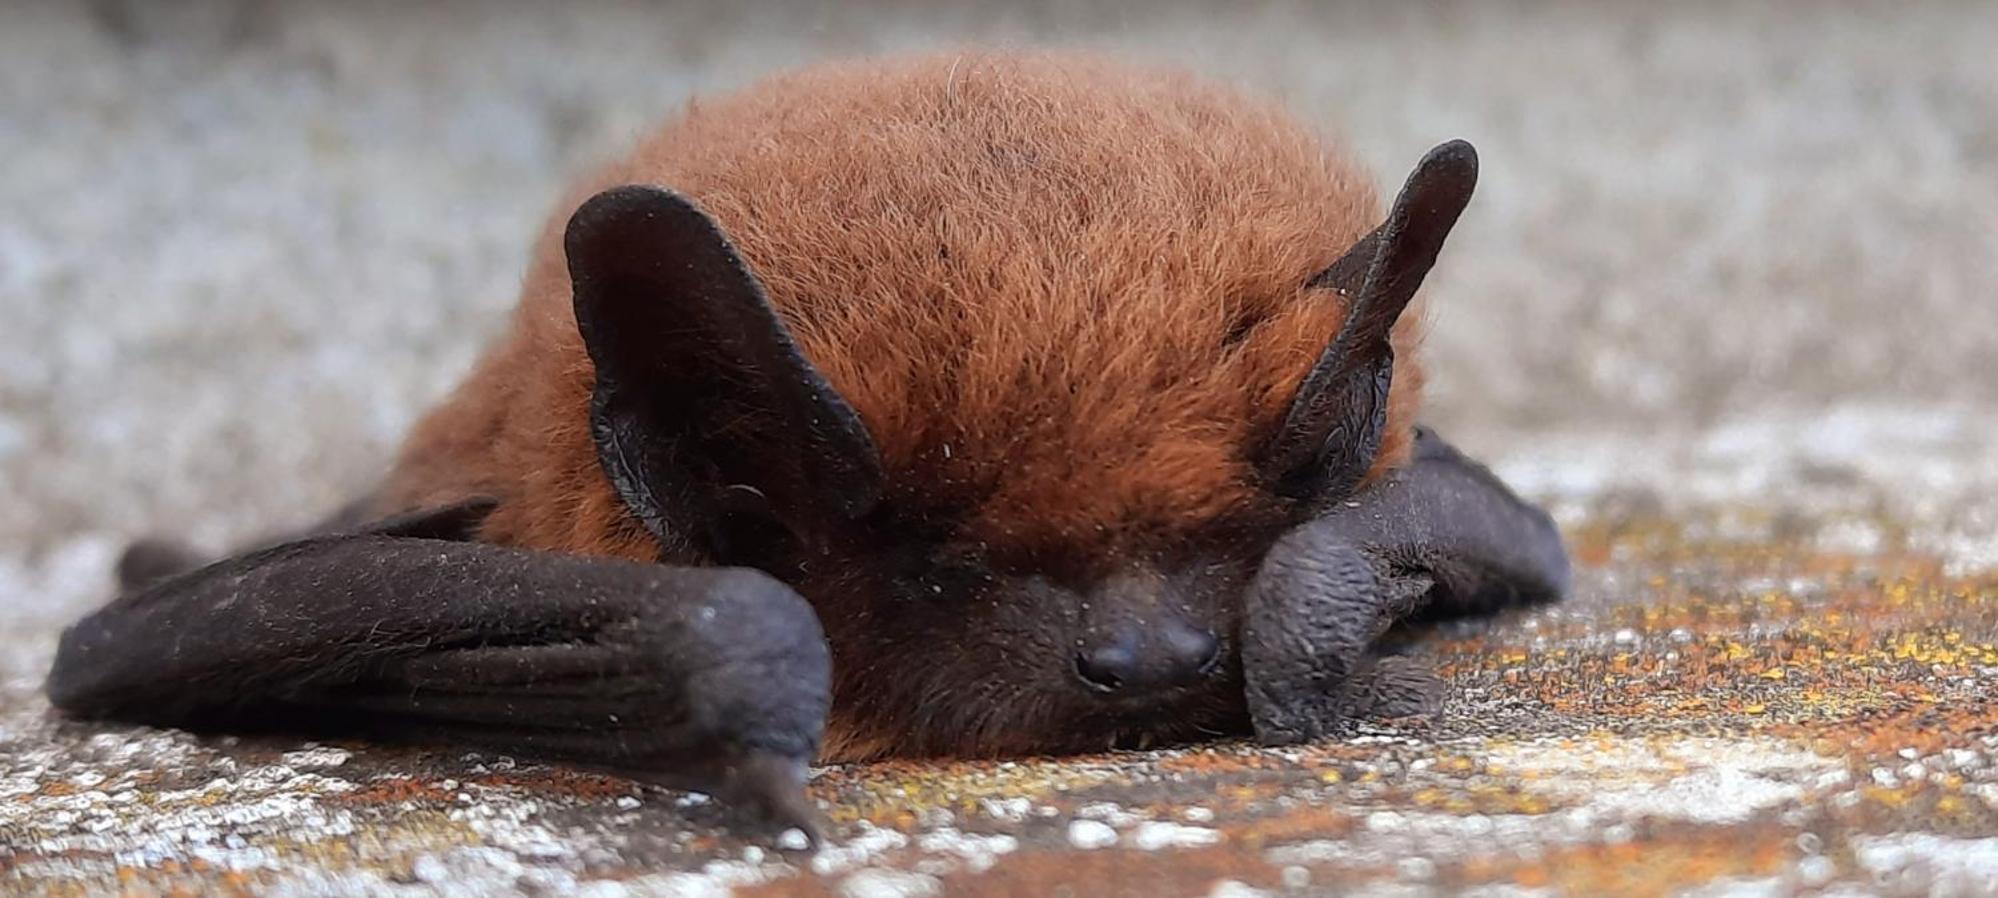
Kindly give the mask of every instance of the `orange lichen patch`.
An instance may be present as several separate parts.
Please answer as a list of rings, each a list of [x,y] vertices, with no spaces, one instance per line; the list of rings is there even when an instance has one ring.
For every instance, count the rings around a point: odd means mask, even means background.
[[[1916,830],[1935,835],[1985,839],[1998,830],[1998,812],[1981,796],[1967,792],[1960,781],[1903,781],[1890,786],[1866,785],[1849,794],[1857,799],[1833,804],[1826,816],[1841,831],[1878,833]]]
[[[1272,799],[1285,794],[1288,790],[1283,782],[1267,780],[1243,783],[1230,782],[1223,780],[1212,785],[1214,795],[1225,802],[1237,806],[1250,805]]]
[[[1154,766],[1161,773],[1194,776],[1218,776],[1293,769],[1299,764],[1273,755],[1247,750],[1239,745],[1199,747],[1161,758]],[[1318,759],[1307,757],[1306,763]]]
[[[1278,880],[1277,870],[1254,854],[1225,846],[1162,851],[1114,849],[1071,853],[1023,852],[1006,856],[985,870],[944,873],[937,877],[937,893],[949,895],[1031,896],[1073,896],[1077,898],[1118,898],[1122,896],[1203,895],[1220,881],[1235,881],[1254,888],[1271,888]],[[853,894],[834,879],[789,878],[734,891],[737,898],[801,898]],[[903,894],[883,888],[881,894]]]
[[[1474,814],[1496,815],[1503,814],[1539,815],[1551,812],[1569,805],[1519,783],[1483,782],[1460,788],[1429,787],[1412,791],[1401,797],[1400,803],[1417,808],[1462,816]]]
[[[832,898],[841,894],[832,881],[806,877],[791,877],[735,890],[732,898]]]
[[[1778,730],[1821,750],[1859,760],[1880,760],[1902,757],[1904,752],[1922,756],[1973,744],[1978,737],[1998,732],[1998,704],[1987,700],[1947,704],[1927,704],[1856,714],[1841,726],[1808,725]]]
[[[254,877],[230,871],[215,871],[204,865],[167,862],[156,868],[119,866],[116,873],[120,895],[154,895],[169,898],[205,898],[209,896],[236,898],[261,894]],[[37,893],[52,896],[83,896],[97,894],[88,889],[58,889]]]
[[[961,894],[974,887],[980,894],[1007,895],[1148,896],[1207,893],[1217,881],[1230,880],[1255,888],[1271,888],[1279,879],[1276,869],[1254,853],[1227,846],[1166,851],[1110,850],[1058,856],[1027,854],[1010,856],[986,872],[943,877],[944,894]]]
[[[497,788],[511,788],[545,792],[554,792],[585,799],[611,799],[631,795],[636,787],[630,780],[606,775],[580,772],[561,768],[550,767],[517,773],[495,773],[465,777],[464,782],[473,785]]]
[[[25,893],[60,898],[92,896],[110,893],[133,896],[173,896],[177,898],[244,898],[268,892],[270,875],[266,872],[249,873],[222,868],[197,858],[185,860],[165,859],[148,866],[120,862],[112,868],[111,878],[115,879],[115,889],[109,890],[74,880],[61,882],[41,882]],[[5,872],[5,866],[0,864],[0,872]]]
[[[420,802],[445,803],[452,799],[453,793],[433,781],[411,777],[381,777],[353,791],[328,795],[323,800],[333,804],[348,804],[352,805],[381,804],[395,805]]]
[[[973,814],[984,812],[986,800],[1034,800],[1050,794],[1084,789],[1112,779],[1116,773],[1087,757],[1066,760],[1032,759],[1017,761],[893,761],[826,768],[812,783],[812,793],[830,802],[829,816],[837,824],[862,820],[891,827],[915,820],[917,813],[934,808]]]
[[[1359,825],[1354,809],[1320,805],[1308,805],[1291,810],[1270,814],[1224,827],[1231,841],[1252,848],[1311,839],[1344,838],[1351,836]]]
[[[1537,615],[1526,627],[1500,627],[1432,643],[1443,673],[1465,691],[1488,690],[1546,723],[1615,721],[1618,728],[1720,729],[1737,732],[1807,724],[1842,725],[1858,717],[1932,704],[1969,702],[1998,671],[1998,576],[1950,577],[1936,556],[1900,548],[1867,555],[1820,551],[1773,519],[1763,540],[1695,535],[1723,529],[1709,522],[1625,518],[1581,527],[1572,537],[1577,557],[1606,567],[1604,581],[1554,613]],[[1737,515],[1732,527],[1756,524],[1754,515]]]
[[[1551,889],[1562,895],[1586,896],[1615,894],[1643,898],[1675,894],[1687,888],[1724,878],[1768,876],[1783,870],[1797,854],[1794,831],[1737,827],[1684,830],[1653,834],[1637,840],[1554,849],[1533,860],[1496,857],[1482,857],[1444,866],[1438,873],[1441,883],[1459,885],[1509,882],[1524,888]]]

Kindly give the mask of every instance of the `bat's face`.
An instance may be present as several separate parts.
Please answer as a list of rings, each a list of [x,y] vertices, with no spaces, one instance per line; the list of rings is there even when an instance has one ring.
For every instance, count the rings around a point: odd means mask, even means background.
[[[807,359],[720,228],[688,200],[659,188],[621,187],[595,196],[572,217],[566,239],[578,325],[596,371],[591,421],[603,470],[629,510],[667,546],[691,546],[719,563],[758,567],[790,583],[815,604],[833,649],[835,686],[825,755],[842,760],[889,754],[995,754],[1092,749],[1244,730],[1247,710],[1236,647],[1244,590],[1270,546],[1312,511],[1350,495],[1373,466],[1385,435],[1394,357],[1389,335],[1470,194],[1476,163],[1468,145],[1446,144],[1425,158],[1384,224],[1299,288],[1342,296],[1345,319],[1302,380],[1279,385],[1237,376],[1233,390],[1290,397],[1250,444],[1204,438],[1202,421],[1143,411],[1159,389],[1124,385],[1091,416],[1027,409],[1019,430],[987,434],[982,457],[954,456],[947,436],[935,452],[891,466],[855,409]],[[1100,438],[1084,453],[1058,435],[1065,430],[1104,433],[1106,414],[1131,438],[1128,456]],[[1047,381],[1035,395],[1088,396],[1081,382]],[[1033,421],[1051,422],[1053,437],[1035,432]]]
[[[830,757],[863,757],[888,753],[982,755],[1104,750],[1244,731],[1246,720],[1236,641],[1243,592],[1265,550],[1285,529],[1276,519],[1216,523],[1139,553],[1078,543],[1066,548],[1024,545],[934,529],[932,514],[908,517],[891,505],[856,528],[852,537],[798,565],[782,565],[797,587],[817,604],[835,656],[835,709],[826,748]]]

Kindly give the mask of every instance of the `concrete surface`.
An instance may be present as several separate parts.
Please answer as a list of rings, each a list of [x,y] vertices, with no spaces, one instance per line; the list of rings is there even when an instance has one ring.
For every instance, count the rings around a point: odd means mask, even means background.
[[[426,5],[113,2],[0,6],[0,874],[0,892],[67,894],[1201,895],[1992,894],[1998,881],[1998,136],[1998,8],[1987,4],[1698,5],[1550,4],[943,6],[888,1],[867,6]],[[36,690],[60,625],[105,597],[109,561],[126,536],[165,529],[215,544],[309,519],[370,478],[410,417],[454,380],[509,303],[528,237],[566,174],[609,152],[683,98],[811,57],[971,41],[1086,43],[1181,63],[1265,89],[1347,136],[1387,182],[1442,137],[1470,137],[1486,159],[1480,193],[1434,281],[1435,423],[1558,512],[1582,568],[1568,605],[1432,634],[1418,648],[1442,661],[1455,687],[1444,719],[1289,752],[1226,744],[1084,758],[826,769],[812,786],[834,822],[834,846],[812,858],[725,836],[711,804],[612,780],[461,752],[221,739],[54,720]]]

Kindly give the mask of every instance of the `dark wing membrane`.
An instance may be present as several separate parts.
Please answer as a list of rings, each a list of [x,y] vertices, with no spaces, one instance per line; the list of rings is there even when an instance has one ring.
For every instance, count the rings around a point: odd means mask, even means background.
[[[662,783],[748,797],[792,824],[810,819],[801,789],[804,766],[816,752],[829,700],[830,659],[816,617],[800,596],[760,572],[735,569],[672,568],[417,536],[459,532],[453,511],[396,518],[356,533],[306,539],[226,559],[120,597],[65,631],[46,687],[54,704],[70,714],[200,729],[277,729],[457,743],[595,766]]]

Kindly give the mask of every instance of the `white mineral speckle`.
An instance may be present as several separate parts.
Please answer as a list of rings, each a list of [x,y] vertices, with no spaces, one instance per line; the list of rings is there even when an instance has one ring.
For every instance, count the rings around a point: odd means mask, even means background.
[[[1708,823],[1741,822],[1764,808],[1801,798],[1806,792],[1803,786],[1732,768],[1722,768],[1692,773],[1671,779],[1661,785],[1600,792],[1587,806],[1608,816],[1652,816]]]
[[[1725,878],[1678,892],[1683,898],[1782,898],[1794,894],[1794,890],[1779,877]]]
[[[812,871],[824,875],[870,864],[887,852],[905,847],[910,841],[909,837],[901,832],[877,827],[862,820],[858,826],[858,834],[845,842],[822,846],[809,862]]]
[[[1076,809],[1076,817],[1098,820],[1116,827],[1127,827],[1143,820],[1142,816],[1112,802],[1094,802]]]
[[[996,862],[997,857],[1017,850],[1019,842],[1015,836],[1001,834],[983,835],[963,833],[949,827],[921,834],[916,841],[918,849],[929,854],[955,856],[970,872],[983,872]]]
[[[811,847],[811,842],[807,833],[801,829],[793,827],[785,830],[777,837],[777,843],[780,848],[792,851],[802,851]]]
[[[1960,838],[1918,833],[1907,833],[1881,836],[1862,836],[1853,841],[1854,856],[1859,865],[1881,880],[1903,878],[1932,882],[1937,894],[1998,894],[1998,837]]]
[[[426,855],[416,858],[411,864],[411,875],[420,881],[431,882],[442,882],[449,874],[448,868],[440,858],[432,855]]]
[[[1119,837],[1117,831],[1109,825],[1096,820],[1078,819],[1070,823],[1067,830],[1067,839],[1070,845],[1078,849],[1089,850],[1107,847],[1115,844]]]
[[[839,889],[842,898],[929,898],[942,892],[942,884],[934,876],[884,869],[867,869],[854,873],[841,882]]]
[[[282,758],[284,765],[294,768],[309,767],[335,767],[345,764],[351,756],[351,752],[344,749],[330,747],[312,746],[305,749],[283,753]]]
[[[1149,821],[1139,825],[1132,834],[1132,844],[1143,850],[1196,847],[1214,844],[1221,840],[1222,834],[1214,829],[1190,826],[1166,821]]]
[[[980,798],[980,808],[986,815],[1000,820],[1015,821],[1025,819],[1034,807],[1032,801],[1025,798],[1015,797],[1011,798]]]

